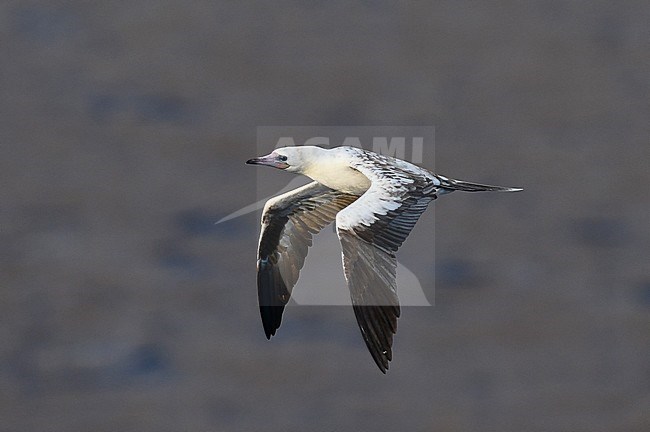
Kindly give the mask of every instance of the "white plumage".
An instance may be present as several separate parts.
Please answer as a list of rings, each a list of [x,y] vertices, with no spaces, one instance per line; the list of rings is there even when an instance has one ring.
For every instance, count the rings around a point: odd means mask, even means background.
[[[347,281],[356,318],[366,344],[376,364],[385,373],[392,358],[392,342],[400,312],[396,283],[396,253],[429,203],[440,195],[458,190],[471,192],[488,191],[518,191],[522,189],[485,185],[455,180],[435,174],[411,163],[354,147],[338,147],[331,149],[309,146],[280,148],[266,156],[250,160],[246,163],[271,166],[310,177],[314,182],[270,199],[265,206],[262,216],[262,227],[258,250],[258,297],[261,316],[267,339],[274,335],[281,323],[282,314],[298,278],[314,234],[335,220],[337,232],[342,247],[344,273]]]

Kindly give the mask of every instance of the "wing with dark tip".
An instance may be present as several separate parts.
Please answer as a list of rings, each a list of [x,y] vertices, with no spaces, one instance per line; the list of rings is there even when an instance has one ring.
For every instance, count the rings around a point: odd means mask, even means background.
[[[429,178],[414,175],[387,162],[385,158],[375,158],[374,154],[360,153],[351,165],[371,180],[371,188],[356,201],[338,214],[336,219],[337,231],[342,245],[344,269],[356,318],[364,340],[376,364],[385,373],[392,358],[392,344],[400,311],[396,283],[396,260],[395,253],[407,237],[430,202],[436,198],[436,184]]]
[[[333,222],[338,212],[355,201],[358,197],[333,190],[315,181],[306,185],[271,199],[266,203],[262,216],[262,227],[259,241],[257,267],[257,277],[259,308],[265,333],[268,339],[275,334],[280,325],[284,308],[298,279],[300,270],[303,266],[308,250],[312,243],[312,235],[317,233],[323,228]]]

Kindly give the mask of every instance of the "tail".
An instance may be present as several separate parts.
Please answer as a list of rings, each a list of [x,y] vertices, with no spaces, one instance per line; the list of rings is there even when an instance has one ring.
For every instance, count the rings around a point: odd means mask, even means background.
[[[436,176],[441,183],[440,187],[450,192],[454,191],[475,192],[482,192],[486,191],[495,192],[514,192],[524,190],[521,188],[507,187],[488,185],[469,182],[451,179],[441,176]]]

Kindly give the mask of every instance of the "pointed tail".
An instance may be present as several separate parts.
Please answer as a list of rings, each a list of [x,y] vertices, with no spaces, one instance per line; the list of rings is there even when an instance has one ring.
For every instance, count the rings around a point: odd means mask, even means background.
[[[488,185],[469,182],[458,180],[450,179],[440,176],[436,176],[441,183],[441,187],[450,191],[455,191],[455,190],[467,192],[482,192],[487,191],[494,192],[514,192],[524,190],[521,188],[507,187]]]

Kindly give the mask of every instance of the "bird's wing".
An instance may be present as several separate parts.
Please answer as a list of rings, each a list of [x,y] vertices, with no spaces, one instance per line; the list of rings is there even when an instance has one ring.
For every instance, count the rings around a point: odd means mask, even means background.
[[[333,222],[338,212],[359,198],[333,190],[315,181],[304,186],[273,198],[266,203],[262,216],[262,225],[258,249],[257,272],[258,298],[261,317],[266,336],[270,338],[280,326],[284,307],[288,303],[293,288],[297,281],[314,234]]]
[[[361,153],[353,158],[352,167],[371,179],[371,186],[358,200],[339,213],[336,218],[337,232],[342,245],[344,270],[356,318],[365,342],[376,364],[385,373],[392,358],[392,342],[400,312],[396,287],[396,259],[395,254],[431,201],[435,199],[436,186],[432,179],[418,176],[388,163],[385,158],[375,158],[374,154]]]

